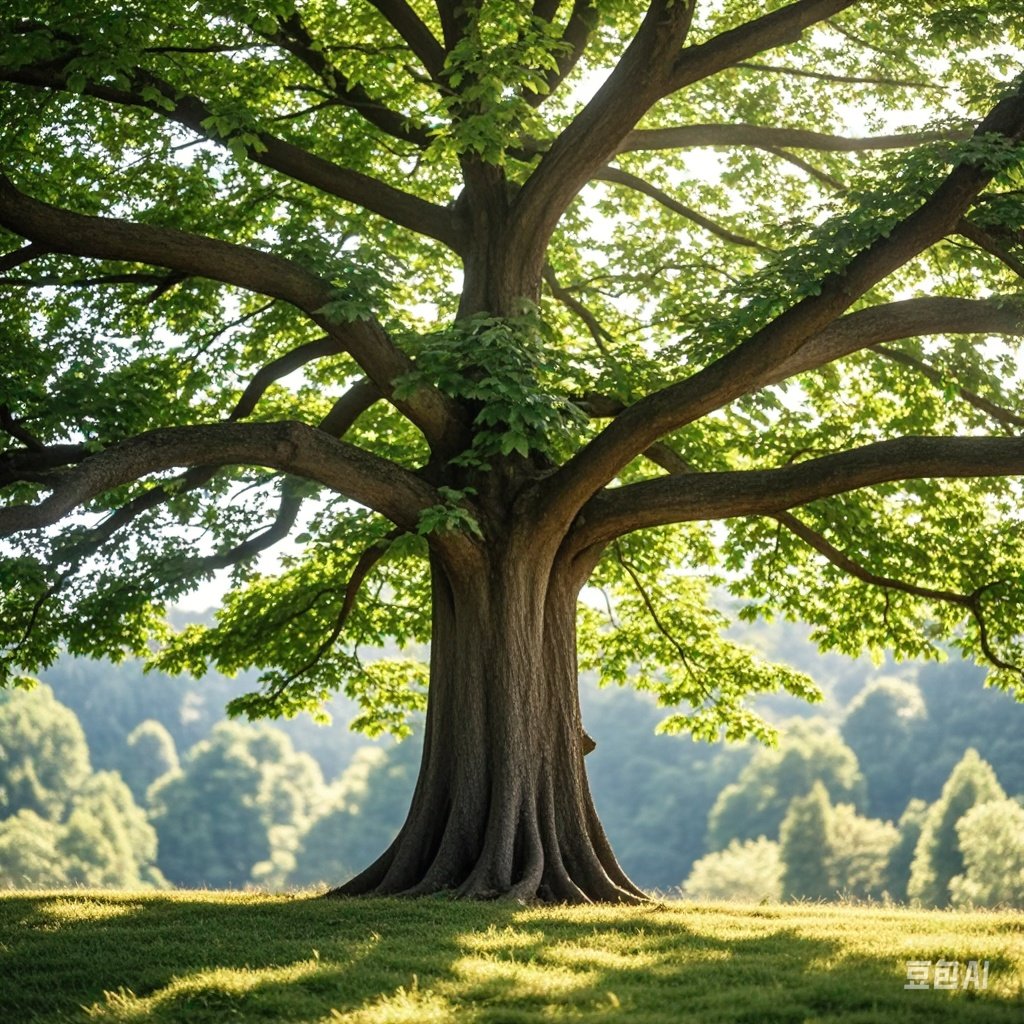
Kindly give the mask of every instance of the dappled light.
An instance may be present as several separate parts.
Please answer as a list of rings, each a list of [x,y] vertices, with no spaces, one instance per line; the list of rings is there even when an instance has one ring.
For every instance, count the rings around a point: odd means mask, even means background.
[[[1019,1020],[1024,941],[1019,913],[950,914],[846,907],[662,904],[639,908],[525,908],[498,903],[361,899],[338,902],[313,898],[204,893],[124,897],[86,893],[9,896],[0,899],[0,968],[9,981],[0,993],[3,1020],[136,1022],[140,1024],[218,1024],[228,1018],[390,1024],[472,1020],[484,1022],[537,1021],[563,1014],[579,1019],[716,1024],[780,1024],[861,1012],[865,1021],[917,1020],[931,1024],[997,1024]],[[988,962],[986,989],[907,991],[906,963],[940,959]]]

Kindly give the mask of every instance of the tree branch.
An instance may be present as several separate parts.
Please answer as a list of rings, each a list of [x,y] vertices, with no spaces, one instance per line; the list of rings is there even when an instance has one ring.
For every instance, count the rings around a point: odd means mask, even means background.
[[[709,233],[731,244],[753,248],[766,253],[775,252],[772,248],[763,244],[752,238],[737,233],[683,204],[656,186],[637,176],[615,167],[608,166],[601,169],[594,175],[592,180],[600,180],[625,186],[650,197],[673,212],[693,222]]]
[[[257,144],[246,144],[245,151],[252,161],[326,193],[353,203],[418,233],[434,238],[457,252],[461,249],[461,234],[450,211],[360,172],[343,167],[263,131],[255,132]],[[140,92],[116,88],[104,84],[88,83],[82,93],[110,103],[142,107],[189,129],[201,138],[225,145],[230,141],[204,125],[214,114],[210,108],[195,96],[180,95],[173,86],[138,68],[136,87],[148,86],[160,94],[160,100],[144,98]],[[0,79],[47,90],[67,91],[67,72],[62,64],[47,64],[0,72]]]
[[[721,519],[752,515],[773,515],[815,500],[882,483],[921,478],[972,478],[1024,475],[1024,437],[909,437],[878,442],[776,469],[724,472],[698,472],[660,477],[602,491],[592,497],[581,510],[572,538],[573,547],[579,551],[638,529],[686,521]]]
[[[927,80],[913,79],[898,79],[882,76],[850,76],[821,72],[798,68],[787,67],[744,61],[732,66],[756,71],[804,77],[836,84],[863,84],[905,88],[922,88],[942,91],[943,87]]]
[[[445,55],[443,48],[420,18],[405,0],[368,0],[394,28],[418,58],[431,77],[436,78],[440,75],[444,65]]]
[[[527,101],[533,106],[540,106],[544,101],[570,73],[581,58],[597,20],[597,12],[594,0],[576,0],[560,39],[561,49],[555,55],[556,66],[550,70],[545,77],[545,90],[526,95]]]
[[[1016,432],[1018,428],[1024,428],[1024,417],[983,397],[972,390],[957,383],[955,377],[949,381],[937,370],[922,360],[898,349],[893,349],[881,344],[870,345],[871,351],[890,361],[903,365],[915,370],[937,387],[944,388],[948,382],[953,384],[957,392],[964,401],[1007,427],[1010,432]],[[1018,327],[1017,333],[1024,334],[1024,321]]]
[[[540,261],[546,243],[565,209],[582,186],[613,156],[622,138],[664,93],[672,62],[689,30],[693,12],[693,0],[671,3],[667,0],[652,0],[640,27],[604,84],[549,148],[516,197],[513,213],[523,233],[516,243],[524,247],[524,259]]]
[[[960,234],[997,259],[1019,276],[1024,278],[1024,262],[1006,250],[986,231],[965,218],[960,221],[957,229]]]
[[[980,645],[985,656],[992,664],[1002,669],[1024,675],[1024,669],[1006,661],[994,653],[989,642],[987,624],[981,599],[996,583],[985,584],[968,593],[926,587],[872,572],[830,543],[824,536],[813,530],[791,513],[783,512],[772,515],[781,525],[822,555],[830,562],[851,576],[867,584],[887,591],[892,590],[929,600],[956,605],[967,609],[977,625]]]
[[[388,551],[394,541],[406,532],[400,528],[388,533],[384,538],[364,550],[357,561],[346,584],[341,606],[330,633],[318,646],[311,659],[300,668],[275,685],[266,696],[271,700],[283,693],[287,686],[308,672],[318,664],[331,648],[341,633],[355,604],[356,599],[364,581],[375,566]]]
[[[767,50],[798,41],[807,28],[851,6],[857,0],[797,0],[797,1],[721,34],[701,44],[685,48],[677,59],[665,93],[673,92]]]
[[[422,430],[431,443],[445,449],[456,444],[455,436],[461,432],[462,414],[451,400],[433,388],[421,387],[404,400],[393,399],[394,381],[413,370],[412,360],[396,346],[376,320],[364,319],[338,324],[322,312],[335,296],[332,284],[281,257],[238,245],[175,229],[78,214],[35,200],[18,191],[8,179],[0,175],[0,225],[65,254],[151,264],[237,286],[284,300],[301,309],[356,360],[388,400]]]
[[[766,126],[744,123],[727,124],[698,124],[664,128],[632,130],[622,141],[617,152],[646,151],[719,146],[748,146],[765,149],[784,148],[807,149],[829,152],[853,152],[909,148],[934,142],[956,141],[971,137],[971,131],[928,131],[879,136],[843,137],[808,130]]]
[[[1024,301],[1011,297],[996,297],[980,300],[936,296],[904,300],[861,309],[841,317],[814,336],[764,378],[762,386],[773,384],[805,371],[812,370],[855,352],[898,339],[939,334],[987,334],[1024,335]]]
[[[647,396],[626,410],[548,480],[549,511],[568,528],[577,511],[594,493],[607,484],[624,465],[660,437],[772,381],[808,340],[824,331],[866,291],[953,230],[978,193],[990,181],[994,171],[983,165],[964,163],[957,166],[923,204],[885,235],[852,258],[842,270],[824,277],[819,293],[803,299],[717,360],[691,376]],[[1024,84],[994,107],[977,128],[977,135],[1001,134],[1014,143],[1024,136]]]
[[[405,529],[415,530],[421,509],[442,502],[435,490],[418,476],[388,461],[297,421],[247,424],[233,423],[158,429],[130,438],[84,459],[79,465],[54,478],[50,495],[36,504],[19,504],[0,509],[0,537],[52,525],[88,501],[112,489],[151,474],[182,466],[207,467],[243,464],[261,465],[317,482],[380,513]]]
[[[278,17],[279,31],[264,37],[295,57],[317,75],[331,95],[344,105],[356,111],[371,124],[392,137],[424,149],[429,145],[431,139],[425,130],[411,124],[409,117],[388,107],[368,94],[362,86],[351,84],[346,76],[329,62],[322,48],[317,46],[298,13],[293,13],[286,17]],[[398,0],[397,6],[404,6],[403,0]],[[373,3],[379,10],[382,3]],[[396,6],[392,3],[382,6]]]

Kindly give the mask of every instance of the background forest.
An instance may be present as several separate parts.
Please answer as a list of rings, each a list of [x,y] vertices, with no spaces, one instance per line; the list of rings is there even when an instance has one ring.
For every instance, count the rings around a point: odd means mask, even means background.
[[[963,661],[883,665],[818,654],[795,625],[747,627],[744,640],[812,675],[826,692],[825,703],[812,708],[792,698],[767,698],[760,708],[782,733],[779,746],[709,744],[654,732],[664,713],[647,693],[583,685],[584,719],[599,746],[587,759],[596,804],[619,858],[630,875],[645,888],[700,898],[892,899],[929,905],[1024,906],[1024,708],[1005,693],[982,688],[983,672]],[[223,706],[239,689],[239,681],[212,675],[199,682],[143,673],[138,665],[66,659],[56,663],[36,690],[0,693],[0,886],[17,888],[66,886],[297,887],[343,881],[381,852],[402,822],[416,776],[420,740],[369,739],[346,728],[356,709],[339,696],[331,706],[335,724],[321,727],[307,718],[256,724],[225,720]]]

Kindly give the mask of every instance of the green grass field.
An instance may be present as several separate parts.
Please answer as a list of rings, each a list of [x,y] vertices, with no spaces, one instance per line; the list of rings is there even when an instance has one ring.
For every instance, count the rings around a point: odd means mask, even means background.
[[[368,1024],[459,1022],[595,1021],[802,1024],[831,1021],[887,1024],[904,1021],[994,1024],[1024,1021],[1024,913],[974,914],[818,905],[744,906],[669,903],[639,908],[534,908],[437,900],[326,900],[309,897],[219,893],[127,894],[81,892],[7,894],[0,898],[0,1021],[228,1022],[232,1021],[349,1022]],[[960,989],[907,990],[907,961],[957,961]],[[987,988],[961,987],[970,961],[989,961]]]

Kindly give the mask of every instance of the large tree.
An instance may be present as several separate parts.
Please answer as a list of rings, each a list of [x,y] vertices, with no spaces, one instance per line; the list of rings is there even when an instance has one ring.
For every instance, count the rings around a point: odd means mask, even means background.
[[[944,640],[985,661],[1004,685],[1019,680],[1024,449],[1012,347],[1022,331],[1021,22],[1018,3],[688,0],[225,0],[218,2],[10,0],[0,26],[2,295],[0,535],[8,537],[0,598],[7,676],[47,664],[58,651],[144,655],[168,670],[263,668],[263,689],[236,702],[236,710],[289,715],[342,685],[364,705],[363,722],[401,727],[406,711],[428,704],[422,766],[409,817],[391,848],[341,891],[626,900],[642,897],[615,862],[588,794],[576,677],[581,663],[654,690],[698,736],[765,734],[743,697],[779,686],[813,696],[804,676],[764,664],[722,635],[725,618],[707,603],[712,586],[727,583],[748,610],[809,620],[822,647],[934,653]],[[233,587],[214,626],[170,634],[163,607],[227,567]],[[388,638],[430,644],[429,681],[410,659],[363,664],[358,651]],[[257,556],[292,535],[276,564]]]

